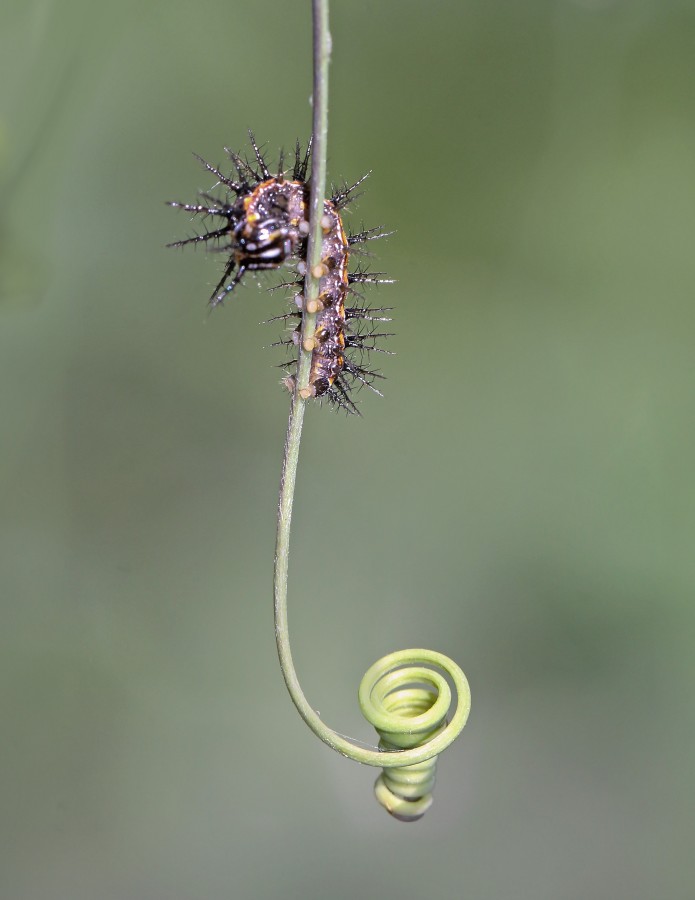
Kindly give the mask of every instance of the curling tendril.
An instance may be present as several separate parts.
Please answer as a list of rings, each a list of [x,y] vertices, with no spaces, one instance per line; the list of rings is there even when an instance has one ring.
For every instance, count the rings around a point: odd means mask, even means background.
[[[359,746],[327,726],[305,698],[291,656],[287,616],[287,591],[290,525],[311,356],[303,347],[305,338],[313,333],[315,317],[304,313],[296,380],[294,385],[284,453],[279,502],[274,577],[274,603],[276,639],[281,669],[291,698],[307,725],[323,742],[346,757],[383,770],[375,785],[376,798],[393,816],[404,821],[418,820],[431,805],[437,755],[450,745],[464,727],[470,710],[470,693],[467,679],[457,664],[443,654],[423,649],[399,651],[381,658],[366,672],[359,689],[359,700],[364,715],[381,736],[378,751]],[[314,60],[313,121],[313,155],[309,244],[304,294],[308,302],[318,297],[321,257],[321,217],[325,195],[327,128],[327,90],[330,37],[328,26],[328,0],[313,0]],[[452,696],[446,674],[452,681],[458,697],[455,710],[447,722]]]

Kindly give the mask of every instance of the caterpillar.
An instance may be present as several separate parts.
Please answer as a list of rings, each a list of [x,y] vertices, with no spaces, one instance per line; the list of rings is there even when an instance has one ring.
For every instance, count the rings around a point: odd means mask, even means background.
[[[169,205],[200,217],[224,220],[220,226],[166,245],[172,247],[212,243],[215,251],[228,254],[224,270],[209,299],[211,308],[221,305],[248,272],[275,270],[292,260],[297,260],[297,278],[276,286],[295,289],[293,311],[269,320],[298,321],[290,337],[279,340],[275,345],[292,346],[299,345],[304,301],[302,290],[309,230],[309,170],[311,159],[311,140],[303,154],[297,141],[291,177],[283,170],[284,156],[281,151],[277,174],[272,174],[252,132],[248,132],[255,159],[251,161],[225,147],[237,175],[225,176],[220,169],[194,154],[224,192],[222,200],[208,192],[201,192],[202,203],[188,204],[170,200]],[[392,282],[362,268],[349,272],[348,266],[351,249],[389,234],[380,227],[349,233],[343,228],[342,213],[367,175],[351,185],[342,187],[325,200],[321,224],[322,232],[320,293],[311,312],[316,314],[315,332],[309,343],[312,354],[308,393],[350,413],[360,414],[351,393],[365,385],[383,397],[373,382],[385,376],[364,364],[369,351],[390,352],[376,346],[377,339],[393,335],[378,331],[378,323],[392,321],[379,313],[390,312],[390,308],[364,306],[359,285]],[[294,391],[296,358],[282,364],[288,371],[282,383]],[[348,297],[357,297],[354,305],[348,305]]]

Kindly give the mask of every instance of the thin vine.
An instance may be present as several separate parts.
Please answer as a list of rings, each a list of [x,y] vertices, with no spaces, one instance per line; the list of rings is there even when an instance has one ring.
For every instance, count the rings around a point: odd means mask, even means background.
[[[312,168],[309,235],[299,356],[285,443],[279,500],[274,573],[274,606],[276,641],[281,669],[289,693],[303,720],[324,743],[351,760],[384,769],[375,786],[378,801],[396,817],[408,822],[420,818],[431,803],[436,756],[454,741],[464,726],[470,709],[470,691],[464,673],[452,660],[440,653],[422,649],[402,651],[388,655],[373,665],[364,677],[359,690],[360,705],[366,718],[373,724],[381,738],[379,749],[366,749],[334,731],[319,717],[304,695],[293,664],[289,638],[287,604],[290,529],[303,421],[307,397],[316,316],[315,311],[323,269],[321,258],[322,220],[325,199],[328,109],[328,73],[331,48],[327,0],[312,0],[314,73],[313,92]],[[455,712],[446,723],[452,695],[443,671],[453,682],[458,697]]]

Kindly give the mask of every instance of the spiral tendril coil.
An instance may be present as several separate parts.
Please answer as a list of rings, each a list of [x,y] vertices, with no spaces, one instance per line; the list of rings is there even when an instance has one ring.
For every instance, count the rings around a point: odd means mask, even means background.
[[[423,649],[412,649],[392,653],[378,660],[366,673],[359,687],[359,701],[364,716],[375,728],[380,737],[379,749],[386,753],[383,770],[375,784],[375,794],[378,801],[391,815],[402,821],[411,822],[421,818],[433,802],[432,791],[435,781],[437,757],[458,735],[465,725],[470,709],[470,689],[465,675],[457,664],[443,654]],[[414,748],[430,748],[433,755],[415,764],[398,764],[397,752]],[[457,692],[457,708],[447,723],[452,700],[451,688],[443,673],[448,674]]]

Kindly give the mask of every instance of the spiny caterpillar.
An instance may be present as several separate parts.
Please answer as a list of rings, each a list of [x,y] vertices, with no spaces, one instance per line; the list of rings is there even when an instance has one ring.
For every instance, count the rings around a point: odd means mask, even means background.
[[[283,169],[283,156],[281,152],[277,175],[271,173],[253,134],[248,132],[255,157],[253,162],[225,148],[236,170],[236,178],[229,177],[196,155],[204,167],[216,177],[226,196],[222,199],[201,191],[202,204],[172,202],[168,204],[204,218],[215,217],[226,221],[219,227],[167,245],[176,247],[217,241],[216,251],[229,254],[224,271],[210,298],[211,307],[217,307],[240,282],[247,271],[275,270],[289,260],[297,260],[297,279],[277,286],[297,289],[293,300],[297,310],[270,320],[300,321],[290,337],[276,344],[294,346],[299,345],[304,298],[302,289],[310,227],[308,219],[310,194],[308,174],[311,157],[311,140],[303,155],[297,142],[291,179]],[[379,227],[348,234],[343,227],[341,212],[353,198],[355,190],[367,175],[354,184],[335,191],[330,199],[325,200],[321,224],[322,232],[320,292],[314,307],[308,311],[316,314],[314,337],[304,344],[312,353],[308,394],[317,398],[326,397],[332,404],[351,413],[359,413],[350,395],[355,387],[367,386],[381,396],[372,381],[385,376],[364,366],[364,355],[370,351],[389,352],[375,346],[376,339],[391,335],[378,332],[376,323],[390,321],[389,317],[374,315],[390,309],[362,306],[358,285],[391,282],[363,269],[348,273],[349,248],[388,235]],[[294,390],[294,375],[288,374],[283,382],[289,390]],[[356,305],[346,306],[347,295],[357,296]],[[287,368],[298,365],[295,359],[282,364]]]

